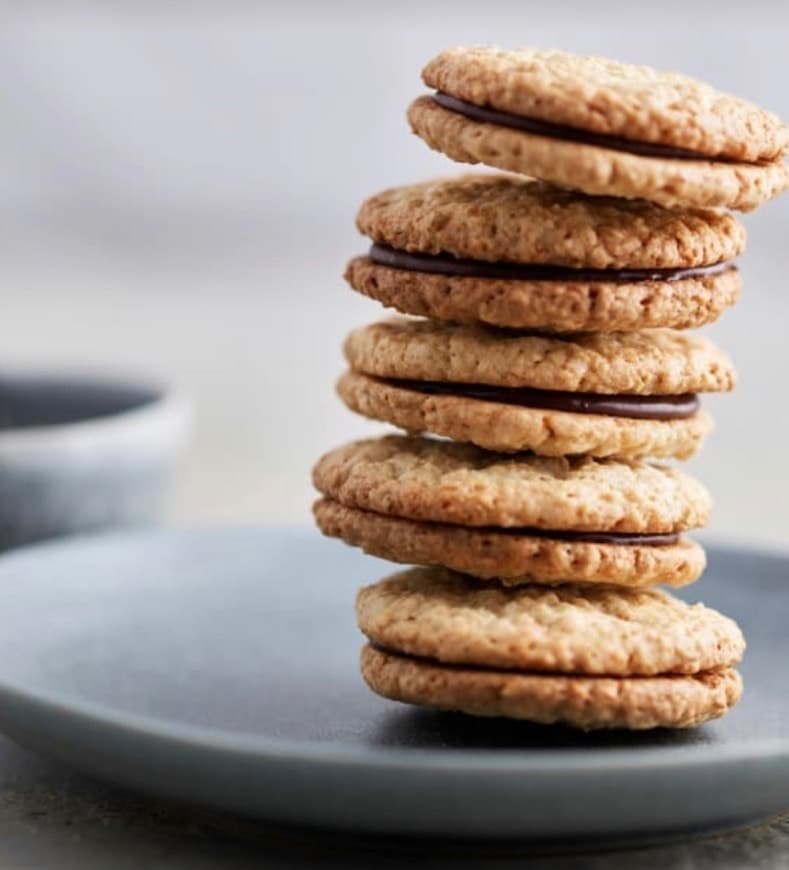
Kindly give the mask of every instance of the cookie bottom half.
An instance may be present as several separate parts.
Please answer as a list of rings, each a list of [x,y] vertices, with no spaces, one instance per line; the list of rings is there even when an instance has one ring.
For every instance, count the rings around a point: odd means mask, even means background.
[[[422,96],[413,101],[407,113],[412,130],[431,147],[457,162],[474,164],[482,163],[495,168],[518,173],[591,195],[614,195],[628,199],[643,198],[668,208],[685,207],[727,207],[749,212],[783,191],[787,181],[787,168],[780,160],[761,164],[654,157],[625,153],[596,145],[558,139],[473,120],[440,106],[429,96]]]
[[[724,668],[688,676],[680,675],[623,678],[521,673],[451,665],[405,656],[368,645],[361,652],[361,670],[365,681],[372,691],[390,700],[484,717],[506,717],[542,724],[561,724],[585,730],[612,729],[690,728],[723,715],[736,704],[742,693],[742,678],[733,668]]]
[[[349,409],[370,418],[391,424],[410,433],[427,432],[461,442],[470,443],[487,450],[516,453],[528,450],[543,456],[587,455],[599,458],[611,457],[637,459],[646,457],[688,459],[697,452],[713,427],[711,416],[701,410],[683,419],[640,419],[521,406],[451,394],[431,394],[351,370],[342,376],[337,386],[338,394]]]
[[[446,321],[511,328],[563,332],[608,332],[660,327],[683,329],[696,328],[714,321],[737,300],[742,282],[736,268],[712,275],[669,281],[536,281],[452,276],[393,268],[377,264],[366,257],[357,257],[349,263],[345,278],[356,291],[402,313]]]
[[[706,563],[704,550],[699,544],[681,535],[668,543],[609,543],[563,539],[559,532],[555,538],[548,533],[514,529],[477,528],[419,521],[384,515],[344,505],[330,497],[317,501],[313,509],[318,526],[325,535],[337,538],[374,556],[403,564],[436,565],[484,579],[496,580],[506,586],[516,586],[528,583],[552,584],[569,582],[619,585],[635,588],[664,584],[679,587],[691,583],[702,574]]]

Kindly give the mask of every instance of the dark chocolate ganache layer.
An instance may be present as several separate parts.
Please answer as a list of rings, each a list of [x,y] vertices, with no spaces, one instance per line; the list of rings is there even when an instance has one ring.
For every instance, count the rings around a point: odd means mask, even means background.
[[[524,264],[505,261],[489,262],[454,257],[450,254],[429,254],[403,251],[379,244],[372,244],[368,254],[369,259],[376,264],[409,271],[417,271],[459,277],[470,277],[509,280],[630,283],[644,281],[674,281],[687,278],[716,275],[736,269],[735,263],[729,261],[699,267],[666,269],[599,269],[575,268],[543,264]]]
[[[643,156],[725,162],[735,162],[731,158],[715,157],[697,151],[661,144],[628,139],[623,137],[596,133],[578,128],[549,122],[474,104],[439,91],[432,95],[433,100],[443,108],[455,112],[475,121],[494,124],[542,136],[587,144]]]
[[[453,383],[385,378],[377,378],[382,382],[400,388],[423,393],[455,396],[540,409],[640,419],[662,420],[685,419],[694,415],[699,409],[700,403],[697,395],[693,393],[678,395],[642,395],[620,394],[611,395],[582,392],[557,391],[527,388],[511,388],[480,384]]]
[[[661,546],[674,545],[680,541],[680,533],[660,533],[648,534],[563,530],[550,530],[526,527],[506,528],[483,528],[477,527],[472,530],[526,537],[536,537],[569,542],[632,546],[644,545],[649,546]]]

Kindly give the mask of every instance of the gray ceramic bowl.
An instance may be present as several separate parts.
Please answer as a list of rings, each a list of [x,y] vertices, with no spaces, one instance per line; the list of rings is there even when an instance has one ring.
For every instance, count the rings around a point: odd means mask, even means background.
[[[146,524],[156,520],[188,427],[189,413],[186,401],[162,388],[141,382],[92,376],[34,373],[0,374],[0,550],[51,537],[110,527]]]

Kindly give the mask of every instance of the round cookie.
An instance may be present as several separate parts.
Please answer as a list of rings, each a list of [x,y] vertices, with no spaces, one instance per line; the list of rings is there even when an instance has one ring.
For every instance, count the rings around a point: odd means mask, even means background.
[[[375,377],[532,389],[603,394],[670,395],[733,389],[737,376],[728,357],[704,337],[665,329],[646,330],[630,333],[583,334],[569,337],[528,334],[402,318],[394,318],[354,330],[344,344],[345,356],[353,369]]]
[[[366,645],[361,654],[361,673],[371,691],[395,701],[487,717],[508,717],[543,724],[560,724],[585,730],[618,728],[638,730],[654,728],[690,728],[723,715],[736,704],[742,694],[742,682],[738,673],[730,668],[693,675],[624,678],[529,674],[443,665],[397,655]]]
[[[422,71],[426,85],[471,103],[530,118],[600,134],[695,151],[710,157],[752,162],[777,160],[789,150],[789,131],[779,118],[743,99],[719,91],[705,83],[677,73],[659,71],[643,65],[636,66],[598,57],[582,56],[554,50],[545,51],[529,48],[508,51],[492,46],[452,47],[434,58]]]
[[[431,61],[421,73],[426,85],[469,102],[518,115],[595,133],[700,152],[708,157],[755,162],[777,160],[789,149],[789,130],[774,114],[687,76],[601,58],[528,48],[509,51],[490,46],[448,48]]]
[[[672,534],[705,525],[712,505],[705,487],[675,468],[624,460],[598,460],[588,457],[546,458],[527,453],[504,457],[466,444],[397,435],[347,444],[324,455],[313,469],[314,484],[321,493],[349,507],[407,519],[479,527],[520,528],[637,534]]]
[[[357,227],[375,242],[368,256],[351,260],[345,277],[355,290],[405,313],[458,322],[481,322],[503,327],[557,331],[617,331],[662,326],[686,329],[712,321],[737,300],[741,281],[733,260],[745,247],[745,229],[728,213],[710,210],[670,211],[648,202],[579,195],[530,179],[488,174],[471,174],[385,190],[364,202],[357,216]]]
[[[610,586],[524,586],[512,589],[498,588],[443,569],[419,567],[404,571],[358,591],[356,602],[358,626],[374,645],[394,653],[433,660],[441,663],[541,673],[630,677],[696,673],[732,666],[740,660],[746,645],[736,622],[701,604],[690,605],[657,588],[636,590]]]
[[[526,407],[459,395],[428,394],[416,388],[407,387],[352,371],[342,376],[337,385],[338,393],[348,408],[362,415],[391,424],[412,433],[426,432],[501,452],[519,452],[527,449],[544,456],[585,455],[597,457],[642,458],[646,457],[687,459],[696,453],[713,428],[712,418],[701,410],[684,419],[664,420],[641,419]]]
[[[491,47],[457,48],[443,52],[422,71],[426,84],[437,89],[436,95],[417,98],[407,112],[413,131],[431,147],[462,163],[481,163],[533,177],[588,194],[650,200],[666,207],[729,207],[749,211],[786,189],[789,172],[781,161],[789,142],[789,132],[775,115],[685,77],[600,59],[526,49],[510,52]]]
[[[729,360],[706,339],[666,329],[568,336],[513,333],[486,328],[396,318],[356,330],[347,338],[344,351],[352,369],[338,383],[339,395],[350,409],[414,433],[423,431],[501,452],[531,451],[546,456],[586,454],[597,457],[644,458],[688,458],[696,452],[712,428],[711,418],[700,409],[696,392],[732,389],[736,376]]]
[[[554,584],[570,582],[578,583],[611,584],[636,588],[665,584],[677,587],[693,582],[702,574],[706,563],[704,550],[699,544],[681,536],[658,546],[645,542],[619,543],[601,540],[572,540],[538,533],[534,530],[508,530],[493,528],[471,528],[443,523],[417,521],[379,514],[344,505],[330,498],[322,498],[312,507],[317,524],[325,535],[338,538],[374,556],[406,564],[441,566],[482,579],[494,580],[505,586],[517,586],[529,583]]]

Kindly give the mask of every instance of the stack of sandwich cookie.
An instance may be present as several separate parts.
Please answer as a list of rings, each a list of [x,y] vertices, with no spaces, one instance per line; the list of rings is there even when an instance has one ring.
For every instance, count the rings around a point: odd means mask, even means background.
[[[733,389],[737,375],[727,357],[706,339],[680,331],[710,323],[737,300],[741,280],[734,261],[745,249],[744,230],[731,214],[710,207],[752,208],[782,190],[788,176],[781,160],[789,135],[777,117],[684,77],[562,54],[480,48],[449,50],[426,67],[424,80],[438,92],[414,102],[408,112],[413,129],[432,146],[463,162],[481,162],[532,177],[475,174],[388,190],[364,202],[356,225],[372,241],[368,254],[351,260],[345,276],[353,289],[405,315],[355,330],[344,343],[349,370],[339,379],[338,393],[350,409],[408,432],[350,444],[327,453],[314,468],[316,521],[323,532],[392,562],[420,565],[359,592],[358,623],[369,641],[362,654],[362,674],[373,691],[394,700],[469,713],[591,728],[689,727],[725,713],[740,697],[742,682],[734,669],[745,647],[736,623],[701,605],[687,605],[655,585],[683,586],[697,579],[705,568],[705,551],[685,534],[707,523],[712,501],[701,483],[655,460],[686,459],[696,452],[713,427],[699,394]]]

